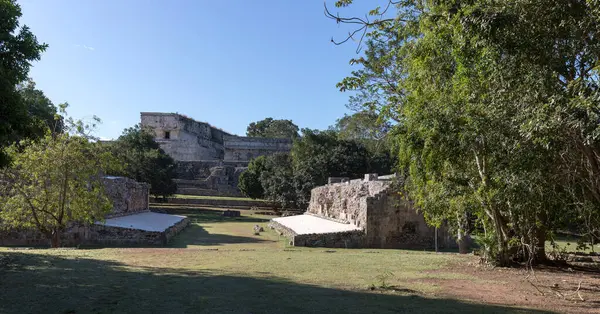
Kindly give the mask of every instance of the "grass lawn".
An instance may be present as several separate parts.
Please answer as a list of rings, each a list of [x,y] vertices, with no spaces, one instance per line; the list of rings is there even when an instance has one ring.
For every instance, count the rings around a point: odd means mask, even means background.
[[[171,213],[188,215],[193,223],[175,239],[168,248],[130,248],[18,250],[0,248],[0,313],[111,313],[115,312],[142,313],[393,313],[403,312],[424,313],[483,313],[532,312],[510,303],[499,302],[495,305],[484,304],[476,298],[466,301],[448,296],[446,282],[468,287],[489,286],[490,279],[482,277],[477,273],[466,273],[461,270],[474,257],[418,251],[362,249],[358,250],[289,247],[286,240],[267,227],[269,216],[258,215],[251,211],[242,211],[243,216],[238,218],[223,217],[215,208],[170,208]],[[256,237],[252,230],[255,224],[263,226],[265,231]],[[372,291],[370,287],[383,285],[391,288]],[[501,279],[493,279],[495,284],[504,285],[505,274]]]
[[[564,249],[568,252],[576,252],[585,253],[596,252],[600,252],[600,244],[595,244],[593,250],[590,244],[587,248],[578,248],[577,241],[579,240],[573,236],[560,236],[555,239],[555,243],[559,248]],[[550,242],[551,241],[547,241],[546,246],[547,251],[552,250],[552,246]]]
[[[233,200],[248,201],[265,202],[265,200],[259,199],[254,199],[242,197],[238,197],[216,196],[208,196],[190,195],[176,194],[172,196],[173,198],[192,199],[204,199],[225,200]]]

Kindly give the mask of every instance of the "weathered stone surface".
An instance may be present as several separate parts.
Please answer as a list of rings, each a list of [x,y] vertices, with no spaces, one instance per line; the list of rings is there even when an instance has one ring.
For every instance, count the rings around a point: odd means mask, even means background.
[[[125,215],[148,210],[149,206],[149,184],[138,182],[132,179],[123,177],[114,177],[108,176],[103,178],[104,186],[106,194],[113,201],[113,209],[109,216],[120,215]]]
[[[418,213],[410,202],[401,199],[398,194],[393,188],[393,180],[395,176],[385,176],[380,178],[375,174],[367,174],[363,180],[352,180],[348,182],[330,184],[313,189],[307,213],[343,223],[348,223],[360,230],[343,232],[335,231],[324,233],[303,234],[294,230],[285,224],[284,220],[272,221],[271,225],[291,238],[296,246],[354,247],[393,248],[433,248],[435,240],[435,229],[427,225],[422,214]],[[438,246],[443,247],[453,247],[457,244],[452,240],[445,227],[438,231]]]
[[[221,195],[225,196],[240,195],[237,185],[239,175],[244,171],[251,160],[259,156],[268,155],[278,152],[290,152],[293,142],[289,139],[243,137],[232,135],[206,123],[196,121],[180,114],[168,113],[141,112],[141,125],[154,130],[156,140],[164,151],[177,161],[177,178],[181,180],[196,181],[193,185],[187,182],[178,182],[178,193],[182,194],[203,195]]]
[[[259,156],[268,155],[279,152],[290,152],[292,145],[291,139],[281,138],[242,137],[238,136],[224,136],[224,142],[225,152],[224,161],[247,162]]]
[[[174,179],[178,187],[177,193],[189,195],[207,195],[230,196],[240,196],[241,194],[237,186],[239,176],[247,167],[238,167],[218,161],[179,161],[177,164],[177,179]]]
[[[93,224],[93,225],[74,224],[65,230],[61,237],[61,245],[66,246],[89,245],[104,245],[111,246],[115,245],[132,246],[146,245],[153,246],[159,246],[167,244],[172,238],[182,230],[189,225],[190,219],[186,218],[163,231],[148,231],[137,229],[106,226]],[[47,246],[50,242],[41,233],[36,230],[14,230],[0,237],[0,245],[5,246]]]
[[[141,126],[153,129],[156,135],[155,139],[160,145],[165,152],[178,161],[217,160],[222,160],[224,155],[223,140],[223,136],[230,134],[207,123],[196,121],[183,115],[171,113],[141,112]]]
[[[61,244],[65,246],[88,245],[164,245],[175,235],[189,224],[189,219],[185,218],[161,231],[149,231],[141,229],[110,226],[99,224],[91,224],[73,223],[68,226],[61,236]],[[113,204],[113,210],[106,216],[110,218],[132,216],[148,212],[149,192],[149,185],[128,178],[118,177],[104,177],[105,192]],[[0,245],[37,246],[45,246],[50,242],[45,236],[35,229],[12,229],[0,233]]]
[[[353,180],[348,182],[331,184],[315,188],[311,192],[311,197],[307,212],[326,217],[337,219],[348,222],[360,228],[365,228],[367,221],[367,198],[372,197],[390,187],[390,182],[384,181],[377,181],[365,182],[361,180]]]

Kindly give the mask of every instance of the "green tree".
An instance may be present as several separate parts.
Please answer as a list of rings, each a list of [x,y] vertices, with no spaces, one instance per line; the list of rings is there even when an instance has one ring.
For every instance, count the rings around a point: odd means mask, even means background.
[[[361,178],[366,173],[378,172],[382,174],[391,172],[391,163],[375,156],[361,143],[354,140],[348,140],[340,139],[337,132],[331,130],[323,131],[304,129],[302,138],[295,142],[291,151],[297,198],[297,204],[307,205],[310,199],[310,191],[317,186],[327,184],[328,177],[338,177]]]
[[[52,247],[59,247],[61,234],[71,223],[92,223],[97,220],[101,220],[112,209],[112,204],[105,194],[101,174],[111,161],[110,155],[98,148],[98,144],[90,142],[85,137],[62,135],[47,135],[38,141],[23,143],[24,148],[11,146],[8,150],[12,160],[11,166],[0,170],[0,179],[5,189],[0,195],[0,217],[3,224],[16,228],[36,228],[50,240]]]
[[[364,145],[354,140],[344,140],[339,138],[337,132],[332,130],[322,131],[303,129],[303,136],[295,141],[290,154],[282,153],[257,158],[250,163],[248,169],[240,177],[238,186],[244,195],[254,198],[263,198],[280,204],[285,207],[305,208],[310,200],[310,193],[313,188],[327,183],[329,177],[343,177],[358,178],[369,172],[389,173],[391,169],[390,159],[370,153]]]
[[[373,111],[366,111],[362,110],[351,115],[347,115],[337,120],[335,125],[329,128],[336,132],[341,140],[349,140],[358,142],[364,145],[368,150],[370,155],[368,160],[369,164],[370,172],[385,174],[391,173],[397,159],[391,153],[393,145],[391,134],[393,126],[390,122],[380,118],[384,118]]]
[[[290,120],[276,120],[270,117],[259,121],[250,123],[247,129],[247,136],[252,137],[284,138],[296,139],[298,136],[299,127]]]
[[[292,167],[291,155],[284,153],[278,153],[268,156],[264,161],[264,169],[260,174],[260,182],[266,199],[280,204],[284,208],[297,208],[302,205],[297,202],[297,198],[294,181],[294,173]]]
[[[28,114],[30,120],[28,129],[26,133],[21,135],[26,138],[40,138],[44,136],[49,129],[53,133],[61,133],[64,131],[65,127],[63,119],[58,113],[58,108],[53,104],[51,100],[47,98],[41,90],[36,89],[35,83],[30,79],[23,84],[20,84],[18,90],[24,103],[26,106]]]
[[[46,44],[39,44],[36,38],[27,26],[20,27],[18,21],[22,14],[19,6],[15,0],[0,0],[0,104],[0,159],[0,167],[8,164],[7,154],[2,149],[9,145],[20,135],[28,135],[31,124],[35,124],[29,114],[27,104],[23,101],[17,85],[26,81],[31,62],[39,60],[41,54],[46,48]]]
[[[124,130],[123,134],[115,141],[109,144],[110,150],[117,159],[124,165],[117,169],[112,169],[108,172],[113,175],[119,175],[135,179],[137,181],[149,183],[151,186],[150,193],[156,196],[168,197],[177,191],[177,186],[173,179],[176,177],[176,165],[174,160],[161,149],[159,145],[154,139],[154,135],[152,130],[142,129],[139,124],[135,126]]]
[[[259,156],[251,161],[248,166],[248,169],[241,174],[238,181],[238,187],[243,195],[255,199],[262,199],[264,196],[264,190],[261,183],[260,179],[261,175],[266,169],[265,164],[267,156]]]
[[[340,83],[341,89],[355,89],[381,101],[362,104],[369,110],[375,110],[398,122],[394,135],[405,177],[408,195],[421,209],[430,223],[438,224],[445,220],[453,221],[459,235],[464,231],[464,217],[474,216],[479,226],[484,229],[484,247],[490,260],[504,266],[514,260],[543,261],[546,235],[565,221],[559,217],[582,217],[593,208],[599,208],[595,194],[596,185],[594,165],[598,163],[597,144],[598,91],[599,27],[598,1],[573,1],[568,4],[554,1],[531,0],[527,1],[473,1],[469,2],[443,1],[432,2],[404,1],[398,3],[397,16],[392,19],[376,19],[363,25],[368,30],[366,57],[355,63],[362,67]],[[382,89],[390,76],[394,87],[374,96],[373,85]],[[353,1],[339,1],[340,6],[348,5]]]

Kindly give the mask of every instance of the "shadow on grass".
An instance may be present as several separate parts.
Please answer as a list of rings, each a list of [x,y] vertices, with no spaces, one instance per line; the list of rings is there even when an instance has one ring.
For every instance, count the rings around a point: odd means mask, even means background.
[[[303,284],[280,278],[258,278],[202,271],[185,271],[178,269],[152,268],[131,268],[116,262],[80,258],[68,259],[55,256],[9,252],[0,257],[0,313],[9,313],[189,313],[386,313],[410,312],[421,313],[441,312],[482,313],[496,313],[535,312],[530,310],[469,303],[452,299],[433,299],[417,295],[372,293],[365,291],[349,291]]]
[[[267,242],[269,241],[251,237],[237,236],[225,234],[210,233],[202,226],[195,224],[191,224],[172,240],[168,245],[168,247],[185,248],[191,245],[204,246],[211,246],[227,244],[246,243],[254,243]]]
[[[168,214],[175,215],[181,215],[186,216],[190,219],[192,223],[203,223],[226,222],[236,222],[257,223],[261,223],[268,222],[269,219],[254,217],[245,216],[235,217],[228,217],[221,215],[226,209],[221,210],[223,211],[213,210],[194,209],[186,208],[162,208],[161,212]]]

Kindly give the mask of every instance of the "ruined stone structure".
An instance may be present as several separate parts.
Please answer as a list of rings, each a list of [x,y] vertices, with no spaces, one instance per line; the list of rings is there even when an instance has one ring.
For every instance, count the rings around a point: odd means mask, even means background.
[[[124,177],[107,176],[103,178],[105,191],[113,203],[113,208],[108,217],[132,214],[134,213],[148,211],[149,205],[149,184],[140,182]]]
[[[268,155],[278,152],[289,152],[292,145],[291,139],[241,137],[230,134],[207,123],[197,121],[180,114],[172,113],[141,112],[141,125],[154,131],[156,140],[164,151],[177,161],[178,169],[178,193],[183,194],[210,195],[240,195],[237,186],[237,178],[251,160],[259,156]]]
[[[104,221],[98,221],[91,225],[76,223],[70,224],[62,235],[61,244],[65,246],[86,245],[164,245],[174,236],[189,224],[187,217],[153,213],[149,209],[149,185],[128,178],[107,176],[103,178],[105,192],[113,204],[113,209],[106,216]],[[20,245],[45,246],[50,241],[34,228],[30,230],[8,230],[0,234],[0,245]]]
[[[333,183],[312,189],[309,207],[303,216],[297,216],[278,218],[273,219],[271,225],[289,237],[295,246],[354,247],[385,248],[405,248],[416,249],[433,248],[435,240],[435,230],[426,224],[423,215],[417,212],[410,202],[401,199],[392,187],[394,176],[379,177],[374,174],[366,174],[364,180],[348,180],[336,178],[330,181],[344,181],[339,183]],[[454,244],[446,229],[438,230],[438,247],[450,246]]]

